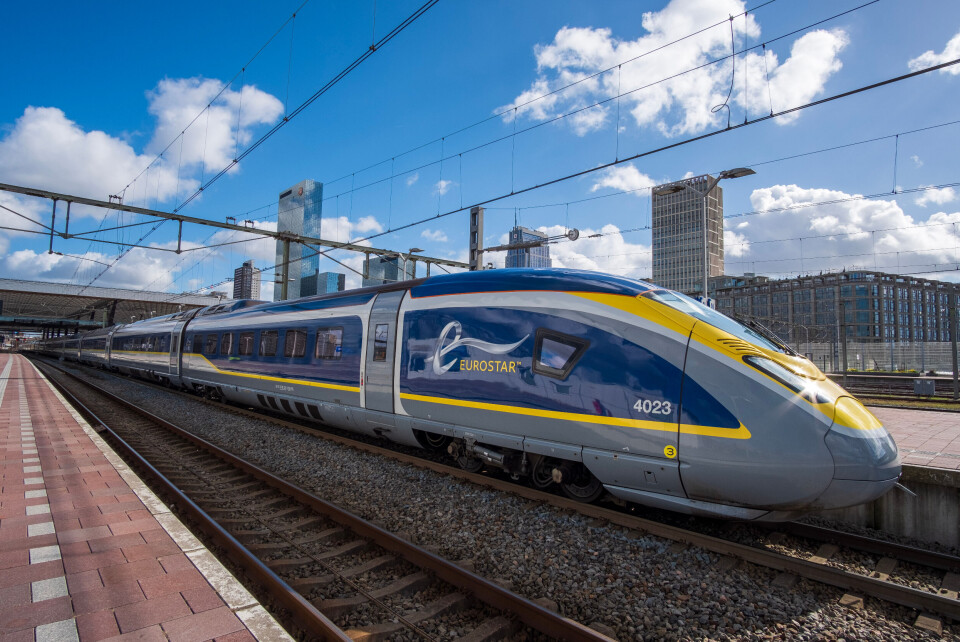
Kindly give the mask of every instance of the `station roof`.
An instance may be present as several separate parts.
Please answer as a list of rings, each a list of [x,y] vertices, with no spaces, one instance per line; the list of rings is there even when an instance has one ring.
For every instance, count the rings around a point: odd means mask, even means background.
[[[38,331],[42,329],[60,329],[69,333],[173,313],[184,309],[204,307],[217,303],[221,298],[217,296],[144,291],[9,279],[0,279],[0,331]]]

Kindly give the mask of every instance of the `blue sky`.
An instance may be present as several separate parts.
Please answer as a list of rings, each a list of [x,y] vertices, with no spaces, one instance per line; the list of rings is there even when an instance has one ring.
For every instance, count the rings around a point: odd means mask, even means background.
[[[732,124],[836,94],[960,56],[960,4],[948,1],[894,2],[805,1],[677,0],[670,2],[440,2],[182,210],[190,216],[222,221],[228,216],[275,225],[278,193],[306,177],[325,183],[324,235],[339,240],[357,239],[636,154],[726,127],[726,110],[710,113],[730,91],[730,59],[688,71],[730,53],[730,14],[738,57],[729,107]],[[125,203],[169,210],[370,46],[371,42],[416,10],[420,2],[333,3],[311,0],[278,35],[179,140],[179,134],[302,3],[164,3],[51,3],[42,13],[21,3],[6,8],[4,35],[0,40],[0,182],[104,199],[126,187]],[[559,235],[568,225],[599,236],[551,246],[556,263],[643,278],[650,275],[649,185],[739,166],[754,166],[758,175],[724,183],[727,274],[791,275],[859,266],[960,281],[960,209],[959,124],[893,137],[959,119],[960,65],[902,82],[491,203],[487,208],[486,244],[500,244],[515,221]],[[273,242],[255,241],[181,254],[134,249],[116,261],[122,246],[58,238],[48,255],[49,238],[16,213],[49,224],[49,202],[1,194],[0,233],[0,274],[5,277],[89,283],[111,263],[94,284],[175,291],[229,289],[233,268],[250,257],[262,268],[273,265]],[[433,256],[466,258],[467,216],[461,212],[374,239],[370,243],[403,251],[417,245]],[[71,232],[139,221],[136,217],[77,207],[72,213]],[[187,226],[184,248],[242,239],[234,233]],[[143,242],[166,250],[176,245],[176,225],[167,222]],[[98,233],[97,239],[133,243],[152,225]],[[876,138],[882,140],[787,160],[777,159]],[[647,55],[650,50],[719,22],[718,26]],[[339,251],[333,256],[357,269],[361,257]],[[172,141],[162,161],[132,181]],[[579,79],[573,87],[536,99]],[[344,270],[329,261],[321,269]]]

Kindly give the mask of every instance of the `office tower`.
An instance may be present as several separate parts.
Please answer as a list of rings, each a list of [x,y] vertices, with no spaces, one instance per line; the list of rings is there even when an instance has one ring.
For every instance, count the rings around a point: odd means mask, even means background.
[[[549,245],[540,245],[508,250],[505,262],[505,267],[509,268],[532,267],[552,267],[552,261],[549,255]],[[543,241],[549,237],[544,233],[521,226],[516,226],[509,232],[509,245],[524,243]]]
[[[691,187],[674,193],[658,194],[658,188],[653,188],[652,207],[652,281],[660,286],[686,293],[700,294],[703,288],[704,270],[703,193],[713,178],[707,174],[683,180],[677,182]],[[724,271],[723,222],[723,192],[721,187],[715,186],[706,198],[707,218],[707,248],[709,256],[709,276],[721,276]]]
[[[254,267],[254,260],[248,260],[240,267],[234,270],[234,280],[233,299],[259,299],[260,295],[260,277],[261,271]]]
[[[278,212],[278,230],[316,238],[321,238],[322,193],[323,189],[322,184],[308,179],[298,183],[279,195]],[[316,294],[319,259],[316,251],[296,243],[289,243],[289,272],[286,276],[287,300]],[[277,281],[283,279],[284,249],[285,241],[277,240],[276,247]],[[282,299],[283,283],[279,282],[274,287],[274,302]]]

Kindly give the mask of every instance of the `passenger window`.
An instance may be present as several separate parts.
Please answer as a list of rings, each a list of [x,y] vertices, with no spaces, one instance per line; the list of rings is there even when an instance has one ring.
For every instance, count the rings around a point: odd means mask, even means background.
[[[590,343],[584,340],[557,332],[540,329],[537,333],[533,364],[534,372],[558,379],[565,379]]]
[[[206,343],[204,353],[210,355],[215,355],[217,351],[218,343],[218,335],[214,334],[206,336]]]
[[[284,357],[302,357],[305,355],[307,331],[298,329],[299,330],[287,330],[285,334],[284,353]]]
[[[244,332],[239,334],[238,345],[238,354],[241,356],[248,356],[252,355],[254,342],[254,332]]]
[[[262,356],[275,356],[277,352],[278,338],[278,331],[262,331],[261,333],[259,355]]]
[[[233,337],[233,333],[229,332],[224,333],[220,348],[220,354],[224,356],[230,355],[232,350]]]
[[[185,338],[184,347],[184,353],[191,353],[193,349],[194,336],[189,335]]]
[[[374,343],[373,361],[386,361],[389,330],[389,324],[377,324],[375,328]]]
[[[319,328],[317,332],[317,340],[315,354],[317,359],[340,359],[342,351],[342,345],[343,327],[329,327],[327,328]]]

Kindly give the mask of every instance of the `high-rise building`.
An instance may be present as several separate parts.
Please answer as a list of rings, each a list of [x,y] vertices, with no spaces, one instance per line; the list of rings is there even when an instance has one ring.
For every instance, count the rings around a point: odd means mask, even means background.
[[[233,299],[260,299],[260,277],[261,271],[254,267],[254,260],[248,260],[240,267],[235,269],[234,280]]]
[[[317,283],[317,294],[323,294],[343,291],[345,288],[345,274],[334,272],[323,272],[318,274]]]
[[[415,262],[395,255],[393,256],[371,256],[365,261],[364,268],[365,277],[362,282],[363,287],[387,284],[415,278]]]
[[[311,237],[320,238],[321,225],[323,185],[307,178],[280,194],[278,206],[278,230]],[[315,252],[297,243],[289,243],[289,249],[287,283],[287,300],[317,294],[317,278],[319,271],[319,257]],[[276,264],[281,267],[284,262],[284,242],[279,239],[276,243]],[[274,301],[282,300],[282,283],[277,283],[274,289]],[[282,268],[278,268],[277,275],[282,279]]]
[[[530,267],[535,268],[552,266],[552,261],[549,254],[549,246],[545,245],[526,247],[508,250],[505,262],[505,267],[510,268]],[[509,232],[509,245],[544,241],[548,238],[545,233],[520,226],[516,226]]]
[[[707,174],[678,181],[693,188],[671,193],[657,193],[657,188],[653,189],[652,208],[652,281],[660,286],[686,293],[702,293],[704,274],[703,193],[713,178]],[[717,186],[712,189],[707,197],[707,243],[709,276],[721,276],[724,271],[723,217],[723,192],[721,187]]]

